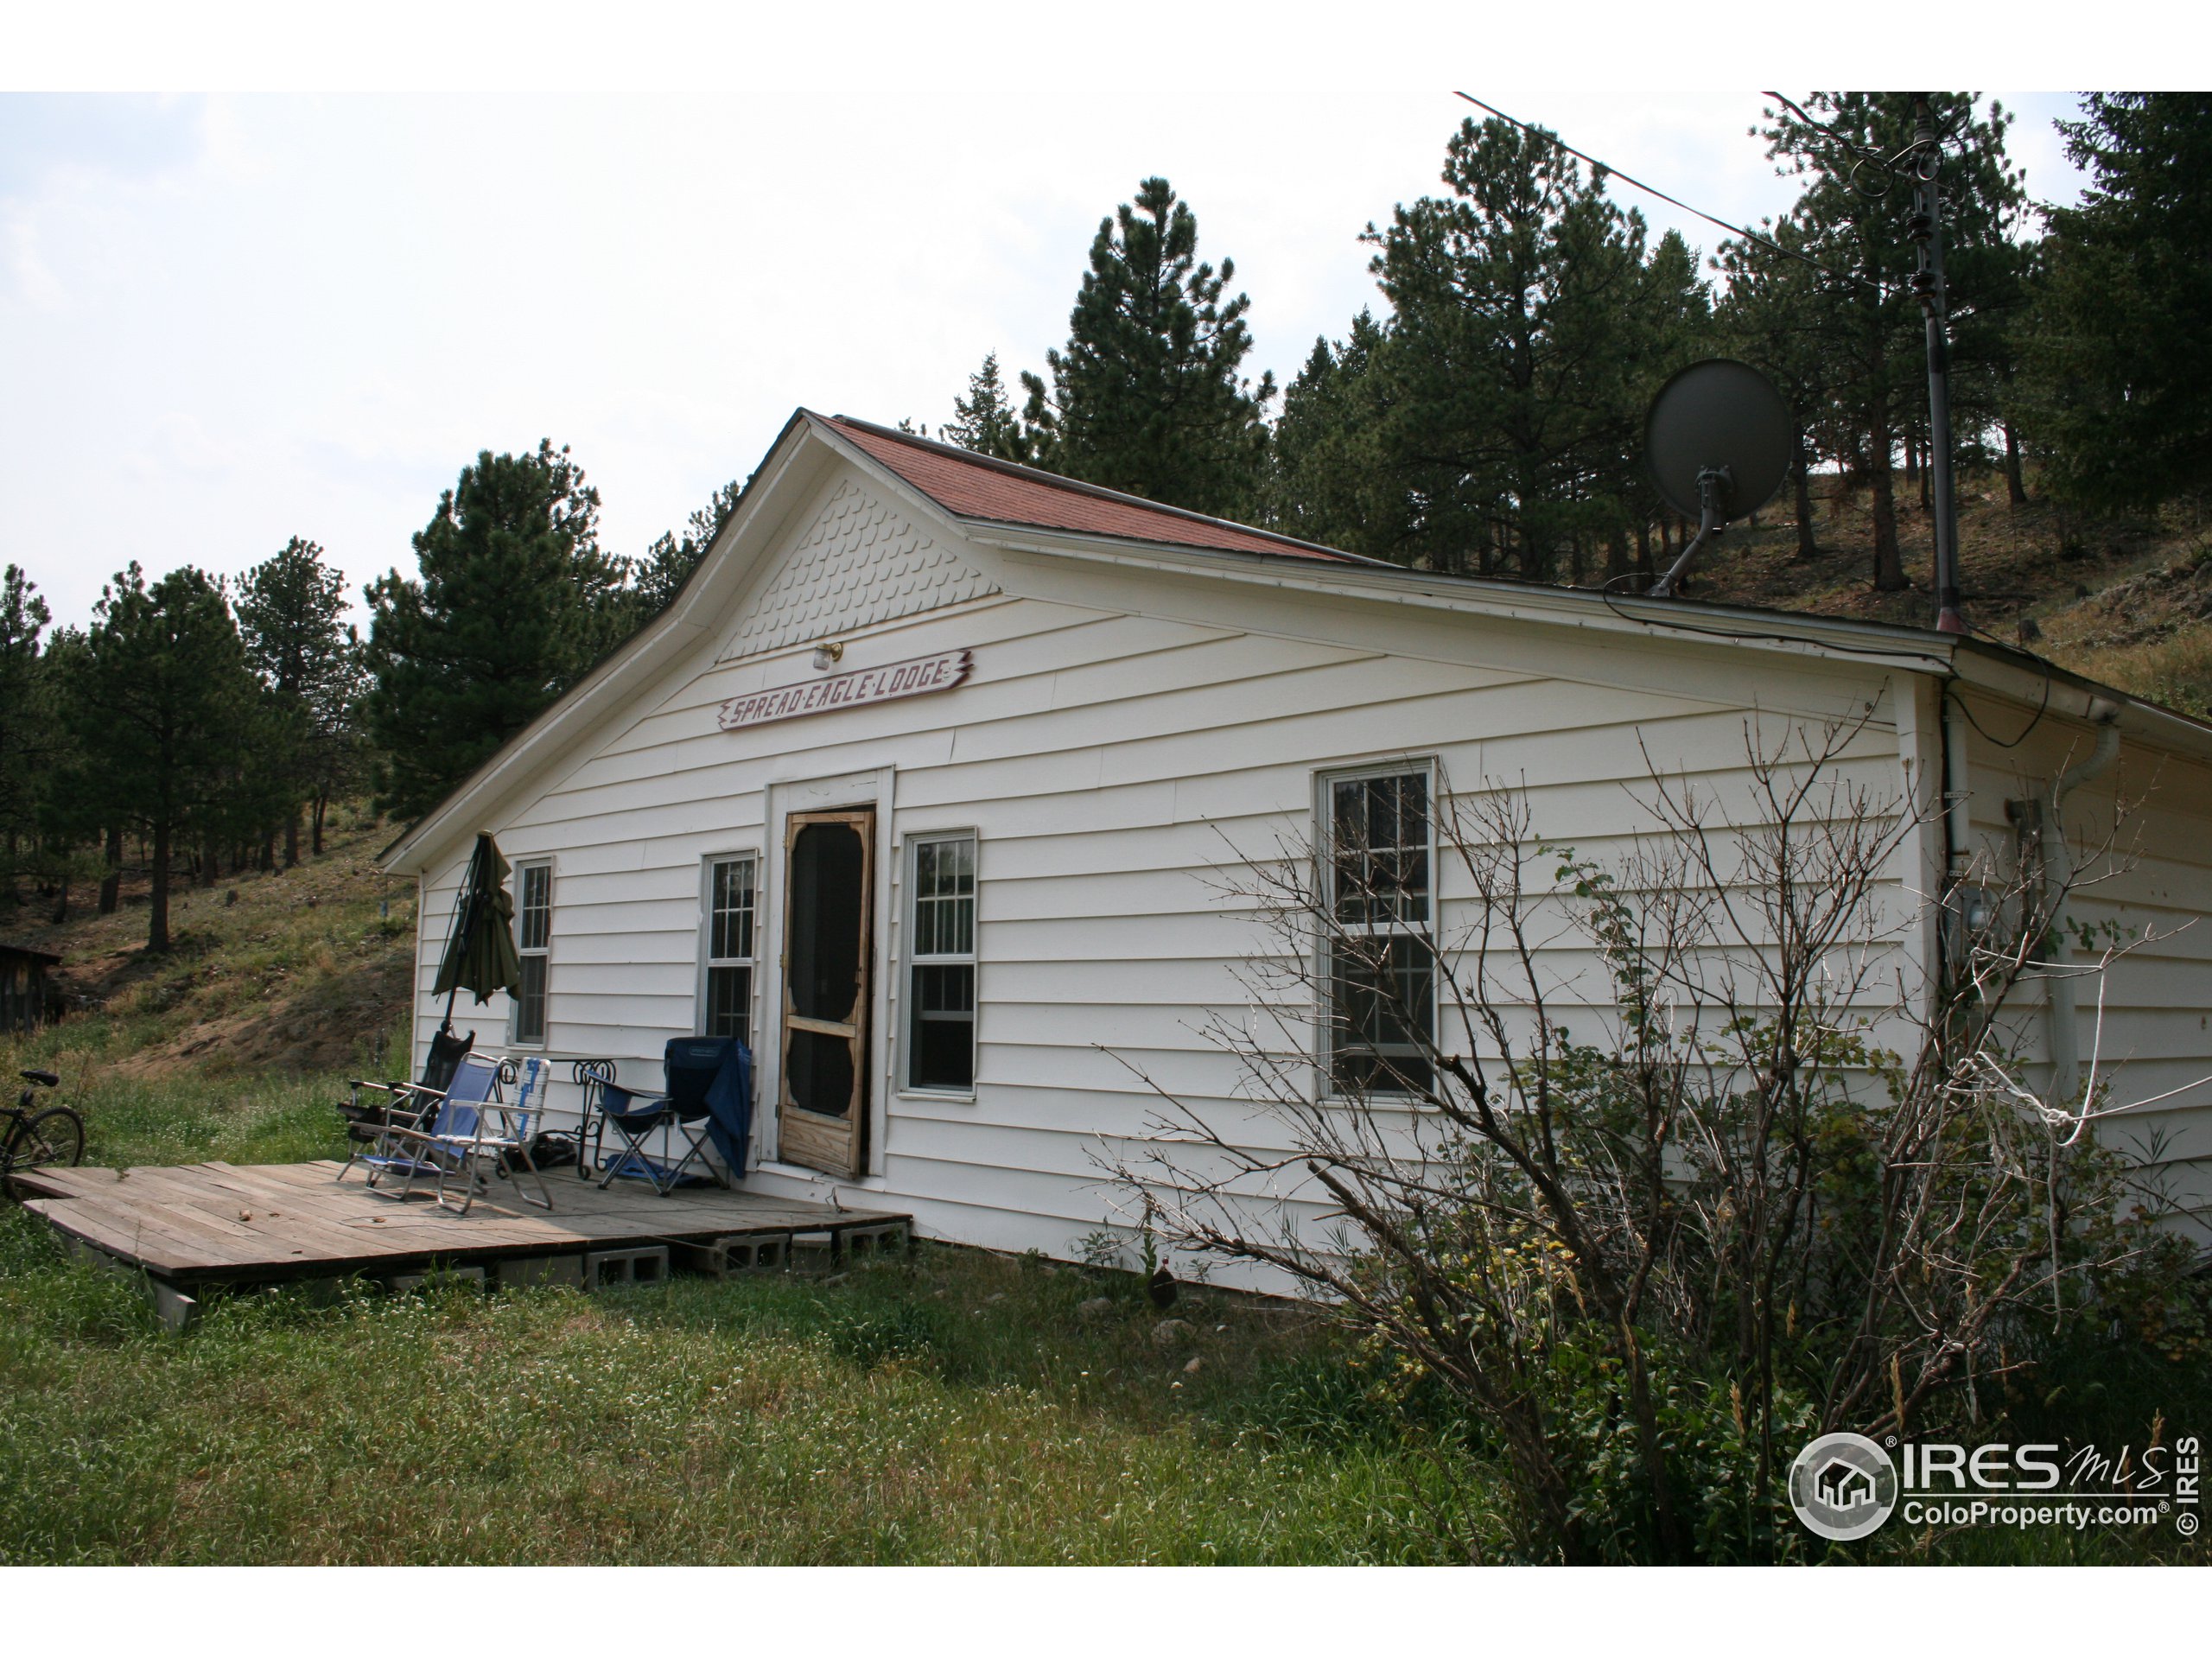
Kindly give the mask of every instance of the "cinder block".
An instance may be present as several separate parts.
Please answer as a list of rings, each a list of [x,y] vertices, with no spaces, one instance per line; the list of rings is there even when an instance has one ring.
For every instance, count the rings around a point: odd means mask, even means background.
[[[788,1265],[791,1272],[804,1274],[827,1274],[836,1264],[837,1252],[834,1235],[828,1231],[791,1234],[789,1243]]]
[[[664,1282],[669,1276],[670,1254],[666,1245],[587,1252],[583,1259],[583,1281],[586,1290],[597,1290],[618,1284],[650,1284]]]
[[[716,1277],[725,1277],[735,1273],[781,1269],[788,1264],[790,1235],[783,1233],[729,1235],[701,1245],[677,1245],[675,1250],[677,1262],[690,1270]]]
[[[908,1247],[907,1227],[902,1220],[849,1229],[842,1235],[844,1254],[851,1260],[873,1259],[905,1254]]]
[[[502,1287],[523,1287],[550,1285],[582,1287],[585,1282],[584,1258],[579,1254],[505,1258],[494,1264],[498,1282]]]

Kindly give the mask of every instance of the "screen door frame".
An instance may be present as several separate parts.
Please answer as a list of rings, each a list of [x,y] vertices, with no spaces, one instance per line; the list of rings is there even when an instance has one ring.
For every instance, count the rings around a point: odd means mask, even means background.
[[[782,927],[779,956],[778,1126],[779,1160],[850,1179],[863,1173],[868,1164],[869,1118],[874,1102],[872,1071],[877,977],[877,812],[873,804],[842,809],[793,810],[785,817],[782,837]],[[801,893],[795,879],[795,849],[800,835],[810,826],[844,825],[859,842],[861,891],[853,910],[861,934],[855,944],[856,983],[847,1019],[833,1022],[799,1014],[791,980]],[[842,1039],[848,1047],[851,1092],[842,1116],[808,1110],[793,1097],[789,1053],[796,1033]]]

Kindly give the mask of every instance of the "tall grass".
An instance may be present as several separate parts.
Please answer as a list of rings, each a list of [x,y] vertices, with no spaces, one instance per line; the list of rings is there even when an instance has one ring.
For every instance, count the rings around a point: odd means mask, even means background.
[[[2083,674],[2201,719],[2212,717],[2212,625],[2196,622],[2164,638],[2144,644],[2075,652],[2068,663]]]
[[[1324,1444],[1240,1418],[1255,1375],[1333,1363],[1303,1319],[1224,1300],[1188,1341],[1155,1345],[1152,1310],[1125,1293],[1107,1315],[1077,1313],[1094,1283],[971,1252],[926,1249],[918,1262],[859,1271],[836,1285],[788,1278],[677,1284],[588,1299],[562,1290],[486,1295],[462,1287],[402,1298],[349,1292],[327,1306],[293,1292],[219,1301],[186,1338],[161,1334],[128,1282],[62,1260],[20,1211],[0,1218],[0,1378],[12,1407],[0,1421],[0,1561],[229,1562],[1425,1562],[1461,1558],[1465,1486],[1431,1448],[1352,1433]]]

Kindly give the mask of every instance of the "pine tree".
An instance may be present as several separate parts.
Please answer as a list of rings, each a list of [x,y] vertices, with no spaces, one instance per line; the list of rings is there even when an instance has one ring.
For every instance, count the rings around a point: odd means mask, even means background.
[[[1378,360],[1390,349],[1387,331],[1363,308],[1341,342],[1318,339],[1302,369],[1285,393],[1282,413],[1273,435],[1273,527],[1300,538],[1374,556],[1401,560],[1415,526],[1407,510],[1407,493],[1394,486],[1395,470],[1382,447],[1389,409],[1389,373]]]
[[[233,825],[238,804],[239,758],[248,741],[256,696],[236,626],[219,583],[193,567],[181,568],[149,586],[136,561],[103,589],[79,670],[68,677],[68,718],[86,760],[79,785],[94,791],[105,822],[136,823],[151,842],[152,883],[148,949],[157,953],[169,949],[168,903],[173,861],[193,837],[219,835]]]
[[[22,569],[11,563],[0,575],[0,899],[15,900],[16,876],[38,832],[37,811],[43,791],[39,762],[51,745],[49,714],[40,676],[40,637],[51,618],[48,606]]]
[[[1822,334],[1821,354],[1830,371],[1831,432],[1851,471],[1872,486],[1872,585],[1885,592],[1908,587],[1898,540],[1893,474],[1897,455],[1925,420],[1926,380],[1922,315],[1910,284],[1917,251],[1908,233],[1911,181],[1884,165],[1912,143],[1916,124],[1913,93],[1815,92],[1804,101],[1805,115],[1784,105],[1770,111],[1761,133],[1779,170],[1804,182],[1788,219],[1800,245],[1826,268],[1848,280],[1829,286],[1808,318]],[[2024,200],[2019,173],[2005,154],[2004,136],[2012,117],[1996,104],[1977,115],[1977,93],[1944,92],[1929,95],[1936,126],[1946,137],[1942,164],[1945,207],[1943,232],[1952,314],[1963,321],[1982,302],[1974,279],[1975,252],[2010,240]]]
[[[346,605],[343,572],[326,563],[321,546],[295,536],[281,553],[251,570],[241,580],[236,609],[246,658],[270,700],[270,760],[281,770],[286,867],[299,862],[299,808],[310,810],[312,850],[321,853],[323,818],[334,792],[350,781],[357,747],[353,711],[364,686],[358,632],[342,620]]]
[[[752,481],[749,476],[743,486],[733,480],[716,490],[706,507],[692,511],[683,535],[664,531],[630,573],[636,600],[638,626],[642,626],[666,608],[702,559]]]
[[[89,639],[82,627],[65,626],[54,630],[39,660],[34,693],[39,733],[31,804],[35,813],[38,848],[36,868],[42,883],[52,880],[60,889],[53,922],[67,920],[73,882],[79,875],[101,877],[101,914],[112,913],[119,903],[119,870],[124,813],[105,797],[104,785],[71,720],[77,690],[91,662]],[[105,841],[108,855],[104,861],[99,849]]]
[[[1811,468],[1821,454],[1843,454],[1846,445],[1824,446],[1823,435],[1830,424],[1825,390],[1839,377],[1828,357],[1832,340],[1821,319],[1827,308],[1851,300],[1835,292],[1836,285],[1804,261],[1746,239],[1723,242],[1719,256],[1728,285],[1715,321],[1726,351],[1765,372],[1798,417],[1796,460],[1792,473],[1798,557],[1810,560],[1819,553],[1809,481]],[[1786,251],[1800,249],[1804,236],[1797,224],[1788,220],[1762,226],[1770,239]]]
[[[2043,267],[2024,343],[2024,416],[2046,457],[2046,476],[2054,493],[2089,509],[2135,509],[2212,487],[2212,93],[2183,92],[2089,94],[2084,120],[2060,124],[2072,158],[2094,178],[2076,207],[2048,209]]]
[[[373,615],[365,658],[373,682],[364,703],[376,748],[378,806],[407,817],[418,817],[583,676],[627,631],[634,617],[620,566],[597,546],[599,498],[568,452],[544,441],[534,454],[495,455],[486,450],[443,495],[430,523],[413,537],[419,578],[389,572],[365,591]]]
[[[1576,162],[1550,137],[1494,120],[1465,123],[1449,143],[1443,178],[1452,194],[1399,207],[1388,230],[1369,227],[1366,239],[1379,249],[1372,267],[1394,308],[1389,349],[1378,358],[1390,377],[1382,443],[1396,486],[1408,494],[1406,555],[1433,568],[1491,572],[1504,560],[1524,580],[1551,580],[1562,560],[1620,524],[1627,511],[1624,475],[1640,413],[1636,397],[1674,348],[1658,302],[1671,283],[1647,275],[1642,219],[1608,200],[1602,175],[1585,180]]]
[[[1143,180],[1135,200],[1101,223],[1071,319],[1067,348],[1048,353],[1050,380],[1024,372],[1025,417],[1039,464],[1063,474],[1161,502],[1211,514],[1231,515],[1251,509],[1261,493],[1267,439],[1264,413],[1275,391],[1272,375],[1263,375],[1256,389],[1237,374],[1252,343],[1244,322],[1249,297],[1223,298],[1236,268],[1224,257],[1219,273],[1196,258],[1197,219],[1165,178]]]
[[[995,353],[990,353],[970,379],[967,397],[954,399],[955,418],[942,428],[944,440],[974,452],[1026,465],[1033,460],[1033,443],[1008,398]]]

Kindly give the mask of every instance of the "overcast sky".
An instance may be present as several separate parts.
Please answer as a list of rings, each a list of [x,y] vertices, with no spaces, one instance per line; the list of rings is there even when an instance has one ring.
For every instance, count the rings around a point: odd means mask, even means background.
[[[103,579],[133,556],[156,574],[187,562],[234,574],[302,535],[321,541],[357,587],[389,567],[412,568],[408,540],[475,452],[567,442],[604,495],[603,540],[633,552],[753,466],[793,408],[938,423],[988,350],[1014,372],[1059,343],[1095,226],[1149,173],[1165,174],[1198,213],[1202,257],[1233,257],[1257,344],[1249,367],[1291,377],[1318,334],[1337,335],[1374,295],[1361,229],[1435,185],[1446,138],[1466,113],[1454,83],[1724,218],[1757,219],[1792,199],[1747,131],[1762,107],[1758,91],[1572,91],[1475,60],[1390,84],[1200,99],[1185,86],[1075,82],[1012,111],[928,77],[746,74],[734,90],[639,93],[0,94],[0,557],[25,565],[63,621],[85,621]],[[2050,126],[2069,94],[1997,94],[2020,114],[2012,143],[2037,199],[2070,200],[2077,185]],[[1617,183],[1619,198],[1709,251],[1719,233]]]

